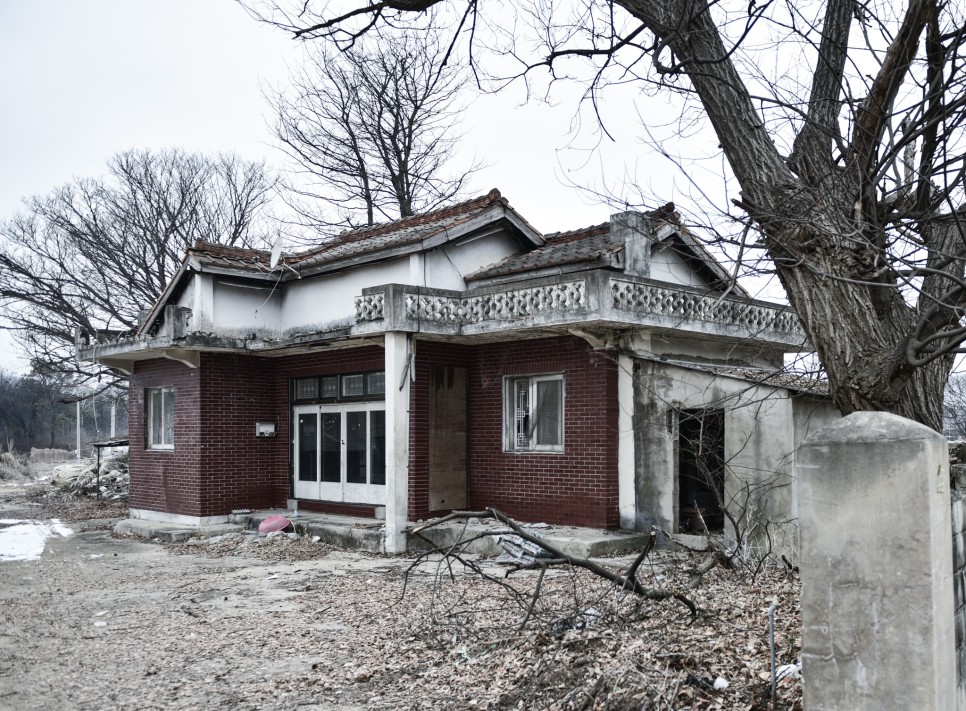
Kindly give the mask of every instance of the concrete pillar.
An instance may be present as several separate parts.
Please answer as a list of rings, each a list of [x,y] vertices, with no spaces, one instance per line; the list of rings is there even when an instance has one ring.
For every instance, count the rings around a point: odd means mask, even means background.
[[[634,406],[634,386],[633,377],[634,359],[621,353],[617,362],[618,376],[618,502],[621,528],[632,530],[636,527],[636,501],[635,478],[636,470],[634,430],[633,426]]]
[[[405,531],[408,524],[410,387],[414,362],[410,361],[410,338],[406,333],[388,332],[385,337],[386,417],[386,517],[385,552],[390,553],[401,553],[406,551],[407,537]]]
[[[954,645],[952,561],[948,457],[944,437],[924,426],[889,413],[855,413],[810,435],[797,453],[795,470],[800,490],[804,704],[809,711],[839,710],[924,709],[956,709],[956,675]]]
[[[624,212],[611,215],[609,230],[616,240],[622,239],[624,243],[624,274],[646,277],[650,276],[650,269],[652,238],[648,218],[638,212]]]

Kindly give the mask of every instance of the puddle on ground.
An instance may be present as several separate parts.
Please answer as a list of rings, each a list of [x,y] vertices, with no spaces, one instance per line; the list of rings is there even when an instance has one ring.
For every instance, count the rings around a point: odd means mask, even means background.
[[[68,537],[75,533],[72,529],[64,525],[57,519],[53,519],[48,522],[30,520],[0,519],[0,562],[7,561],[23,561],[39,559],[44,550],[47,539],[54,535]]]

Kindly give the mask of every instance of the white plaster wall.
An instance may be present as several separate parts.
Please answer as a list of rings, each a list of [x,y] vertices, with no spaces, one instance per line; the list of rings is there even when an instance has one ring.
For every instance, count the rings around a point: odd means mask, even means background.
[[[177,306],[182,307],[192,308],[194,300],[195,283],[198,277],[196,273],[189,282],[181,295],[175,303]]]
[[[500,232],[444,246],[430,253],[430,260],[434,266],[438,264],[438,269],[431,272],[433,276],[431,285],[437,288],[466,289],[462,276],[493,265],[505,258],[523,252],[517,241],[505,233]],[[458,274],[458,281],[453,281],[451,286],[446,285],[447,279],[451,279]]]
[[[408,256],[390,261],[317,277],[287,282],[282,304],[281,329],[283,333],[296,329],[316,329],[327,325],[350,324],[355,317],[354,298],[362,293],[364,288],[390,283],[410,283],[410,266]]]
[[[310,331],[350,325],[355,317],[354,299],[366,288],[393,283],[463,291],[466,287],[463,276],[487,266],[521,250],[517,242],[505,233],[500,232],[436,248],[426,252],[361,266],[330,274],[285,282],[276,287],[254,288],[231,284],[230,279],[204,274],[196,275],[178,303],[193,309],[198,329],[233,336],[255,333],[260,337],[279,337],[295,331]],[[197,287],[203,280],[205,284],[214,282],[210,307],[206,298],[198,298],[207,290]]]
[[[638,430],[636,438],[636,528],[647,531],[653,523],[673,532],[677,525],[677,410],[706,408],[725,410],[726,500],[743,499],[744,484],[771,481],[764,504],[768,515],[778,519],[791,518],[794,483],[791,477],[792,454],[795,446],[796,424],[792,401],[785,389],[763,386],[699,371],[646,361],[638,361],[635,368],[635,413]],[[784,533],[790,539],[782,542],[781,547],[788,549],[794,545],[795,525],[789,525]]]
[[[677,254],[673,249],[665,247],[652,250],[650,269],[650,278],[681,285],[697,287],[707,287],[708,283],[692,270],[684,259]]]
[[[216,278],[213,284],[212,322],[217,325],[217,332],[222,335],[245,335],[256,332],[261,337],[277,336],[281,312],[281,295],[278,290],[269,286],[258,288],[230,283]]]

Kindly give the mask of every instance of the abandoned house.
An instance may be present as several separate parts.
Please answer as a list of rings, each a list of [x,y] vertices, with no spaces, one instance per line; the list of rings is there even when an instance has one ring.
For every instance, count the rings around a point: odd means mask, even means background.
[[[828,402],[765,378],[782,367],[784,354],[801,350],[805,338],[795,315],[784,307],[751,299],[681,224],[671,205],[655,212],[615,214],[606,225],[541,235],[496,192],[424,215],[346,232],[310,251],[285,256],[198,242],[133,335],[79,335],[78,355],[129,374],[131,517],[201,524],[224,521],[233,509],[283,507],[386,518],[386,551],[404,551],[406,522],[457,509],[495,507],[523,521],[648,531],[653,523],[671,531],[722,527],[721,506],[751,481],[778,484],[767,506],[794,515],[794,487],[788,487],[791,453],[808,428],[835,415]]]

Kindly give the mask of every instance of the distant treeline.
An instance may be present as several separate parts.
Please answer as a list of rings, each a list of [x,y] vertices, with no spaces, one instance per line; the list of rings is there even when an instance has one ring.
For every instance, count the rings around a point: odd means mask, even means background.
[[[127,413],[125,392],[117,390],[98,393],[79,392],[62,378],[35,374],[21,375],[0,371],[0,451],[28,452],[33,448],[50,448],[75,449],[77,434],[77,401],[81,403],[81,435],[82,449],[86,449],[87,443],[111,437],[112,401],[114,405],[116,436],[124,436],[127,432]]]

